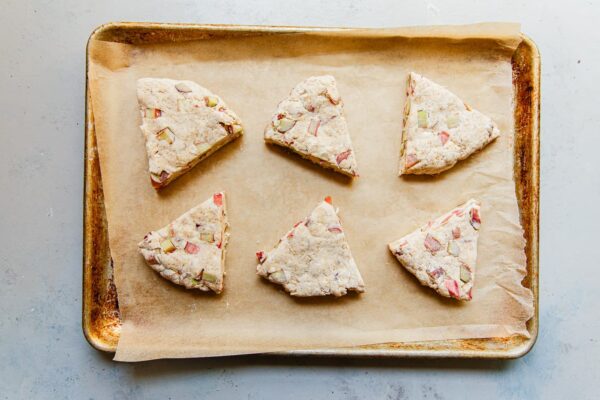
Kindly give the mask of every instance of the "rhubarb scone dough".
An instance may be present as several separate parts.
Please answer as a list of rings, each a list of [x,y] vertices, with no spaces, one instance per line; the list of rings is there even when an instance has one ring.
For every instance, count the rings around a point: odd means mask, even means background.
[[[327,75],[308,78],[294,87],[289,96],[279,103],[277,110],[272,119],[265,129],[264,138],[266,142],[276,144],[289,149],[303,157],[326,168],[331,169],[351,177],[358,176],[356,159],[343,110],[343,104],[334,77]]]
[[[141,129],[145,140],[152,186],[157,189],[165,186],[221,147],[243,134],[242,123],[235,113],[229,108],[221,98],[205,88],[192,81],[180,81],[168,79],[142,78],[137,81],[137,95],[142,117]]]
[[[472,108],[447,89],[418,74],[411,72],[408,77],[407,88],[407,98],[405,104],[402,137],[402,144],[399,174],[436,174],[451,168],[459,161],[480,150],[498,137],[500,133],[496,124],[487,116]]]
[[[267,253],[260,251],[256,254],[258,259],[257,274],[266,278],[272,282],[281,285],[290,295],[301,297],[333,295],[337,297],[345,295],[349,291],[364,292],[364,282],[352,255],[335,208],[331,205],[329,196],[315,208],[306,219],[298,222],[280,241],[274,249]]]
[[[389,249],[406,269],[418,278],[422,285],[428,286],[443,296],[463,300],[471,300],[475,274],[477,254],[477,243],[481,224],[480,213],[480,207],[477,201],[472,199],[463,205],[452,210],[410,234],[394,242],[389,244]]]
[[[184,286],[188,289],[195,289],[220,293],[223,289],[225,253],[229,235],[226,211],[225,194],[220,191],[199,205],[179,217],[166,226],[156,231],[149,232],[139,244],[139,250],[148,265],[163,277],[176,284]]]

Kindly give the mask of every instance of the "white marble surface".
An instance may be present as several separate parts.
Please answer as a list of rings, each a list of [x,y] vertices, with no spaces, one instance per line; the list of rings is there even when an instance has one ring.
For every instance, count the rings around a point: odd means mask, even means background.
[[[592,1],[441,1],[376,1],[310,0],[296,1],[105,0],[90,2],[78,0],[3,0],[0,9],[0,349],[0,399],[51,399],[199,398],[310,399],[314,398],[463,399],[495,398],[598,399],[600,347],[599,291],[594,282],[600,278],[600,247],[595,229],[600,220],[600,156],[600,113],[597,109],[600,96],[600,2]],[[488,21],[521,21],[523,30],[537,42],[542,53],[542,99],[541,333],[533,352],[513,362],[483,361],[396,361],[326,360],[247,357],[226,359],[162,361],[137,364],[119,364],[88,346],[81,333],[81,283],[83,138],[85,43],[92,29],[105,22],[118,20],[255,24],[393,27],[403,25],[461,23]]]

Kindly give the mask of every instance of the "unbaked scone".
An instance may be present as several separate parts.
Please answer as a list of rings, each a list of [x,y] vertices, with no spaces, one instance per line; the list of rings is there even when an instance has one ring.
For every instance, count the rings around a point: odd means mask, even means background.
[[[149,232],[139,244],[139,250],[149,266],[163,277],[176,284],[184,286],[188,289],[211,290],[216,293],[220,293],[223,289],[225,253],[229,235],[226,211],[225,194],[220,191],[199,205],[188,211],[163,228],[156,231]]]
[[[266,278],[272,282],[280,285],[293,296],[303,297],[332,295],[337,296],[344,296],[349,290],[364,292],[364,283],[350,250],[335,208],[331,205],[331,198],[328,197],[315,208],[306,219],[300,221],[282,238],[274,249],[267,253],[260,251],[256,254],[258,259],[257,274]]]
[[[142,117],[141,129],[145,139],[152,185],[156,189],[162,188],[186,172],[202,160],[224,145],[238,137],[243,133],[242,123],[235,113],[229,109],[222,99],[207,89],[191,81],[180,81],[168,79],[142,78],[137,81],[137,95]]]
[[[465,300],[471,300],[474,281],[477,255],[477,245],[481,223],[480,214],[480,206],[476,200],[471,199],[467,203],[452,210],[410,234],[394,242],[389,244],[389,249],[406,269],[418,278],[421,284],[430,287],[442,296]]]
[[[304,158],[322,166],[352,177],[358,176],[356,159],[343,110],[343,106],[334,77],[326,75],[308,78],[294,87],[289,96],[279,103],[277,110],[272,119],[265,129],[264,138],[266,142],[273,143],[292,150]]]
[[[451,168],[459,161],[480,150],[500,135],[497,125],[491,119],[480,112],[472,108],[447,89],[411,71],[408,78],[407,87],[407,97],[404,110],[404,114],[399,174],[436,174]]]

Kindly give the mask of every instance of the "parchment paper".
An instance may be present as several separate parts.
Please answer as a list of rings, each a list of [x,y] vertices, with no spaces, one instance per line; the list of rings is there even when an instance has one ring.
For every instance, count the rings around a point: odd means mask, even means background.
[[[525,272],[524,241],[519,221],[513,176],[513,113],[510,57],[520,40],[517,24],[486,24],[474,26],[270,35],[147,45],[132,45],[91,41],[90,84],[116,282],[123,326],[115,360],[132,361],[171,357],[191,357],[345,346],[390,342],[529,335],[524,325],[533,314],[532,293],[520,284]],[[162,77],[193,80],[221,95],[243,120],[247,135],[222,149],[158,194],[150,185],[135,88],[137,78]],[[412,70],[441,83],[497,122],[503,135],[486,149],[437,177],[397,177],[406,75]],[[366,283],[366,293],[338,298],[295,299],[255,275],[255,250],[270,249],[295,222],[302,218],[326,195],[331,195],[339,211],[349,244]],[[226,263],[227,275],[223,295],[212,295],[183,289],[166,281],[146,266],[136,247],[146,232],[163,226],[219,189],[227,191],[231,236]],[[354,182],[263,143],[263,131],[277,105],[297,83],[311,75],[332,74],[337,78],[361,174]],[[387,244],[472,197],[482,201],[482,225],[473,301],[465,303],[440,297],[405,271],[388,251]]]

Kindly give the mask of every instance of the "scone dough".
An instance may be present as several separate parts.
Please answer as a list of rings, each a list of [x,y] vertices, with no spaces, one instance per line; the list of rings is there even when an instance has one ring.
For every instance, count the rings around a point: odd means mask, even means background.
[[[364,292],[364,283],[350,250],[337,214],[328,197],[315,208],[306,219],[298,222],[280,241],[274,249],[267,253],[261,251],[257,252],[258,261],[257,274],[266,278],[272,282],[280,285],[293,296],[303,297],[332,295],[337,296],[344,296],[349,290]]]
[[[428,286],[443,296],[463,300],[471,300],[475,274],[477,254],[477,245],[481,223],[480,206],[476,200],[471,199],[463,205],[452,210],[410,234],[394,242],[389,244],[389,249],[406,269],[416,276],[423,285]]]
[[[451,168],[459,161],[480,150],[499,136],[500,133],[496,124],[487,116],[469,106],[447,89],[411,71],[408,78],[402,137],[402,145],[399,174],[436,174]]]
[[[272,119],[265,129],[264,138],[266,142],[275,144],[288,148],[303,157],[326,168],[329,168],[351,177],[358,176],[356,159],[343,110],[343,106],[334,77],[327,75],[311,77],[298,84],[291,92],[289,96],[279,103],[277,110]]]
[[[229,235],[227,231],[228,227],[226,212],[225,194],[220,191],[199,205],[182,215],[166,226],[156,231],[149,232],[139,244],[139,250],[148,265],[166,279],[190,289],[198,289],[202,291],[211,290],[216,293],[220,293],[223,289],[225,253]]]
[[[145,139],[152,185],[157,189],[164,187],[222,146],[240,136],[243,132],[242,123],[235,113],[227,106],[221,98],[205,88],[192,81],[180,81],[168,79],[142,78],[137,81],[137,93],[142,119],[141,129]]]

